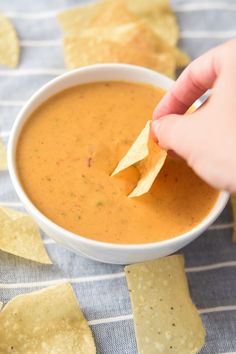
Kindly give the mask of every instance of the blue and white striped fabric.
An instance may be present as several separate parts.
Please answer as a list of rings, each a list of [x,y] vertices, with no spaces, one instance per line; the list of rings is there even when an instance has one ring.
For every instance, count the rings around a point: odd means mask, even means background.
[[[122,266],[102,264],[85,259],[68,251],[43,235],[45,245],[53,261],[53,266],[44,266],[0,252],[0,301],[7,302],[14,296],[52,285],[67,279],[72,283],[80,304],[92,328],[95,338],[98,354],[137,354],[129,296]],[[0,1],[0,10],[13,21],[21,40],[22,54],[20,65],[16,70],[0,69],[0,134],[6,143],[13,123],[22,105],[35,91],[48,81],[64,71],[63,54],[61,44],[61,34],[54,15],[61,9],[78,5],[81,2],[74,0],[44,0],[38,1],[20,0]],[[192,297],[202,317],[207,333],[206,344],[200,354],[236,353],[236,245],[232,245],[232,216],[229,204],[216,223],[202,236],[183,250],[186,260],[186,268]],[[173,0],[172,4],[178,18],[181,29],[180,46],[195,58],[210,48],[236,36],[236,1]],[[0,178],[0,204],[23,209],[11,184],[8,173],[1,173]]]

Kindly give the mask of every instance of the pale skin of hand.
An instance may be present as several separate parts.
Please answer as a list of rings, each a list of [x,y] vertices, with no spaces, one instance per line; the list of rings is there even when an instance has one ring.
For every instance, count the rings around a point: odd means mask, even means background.
[[[163,98],[155,109],[153,114],[152,133],[154,137],[163,148],[174,151],[178,155],[187,161],[190,167],[204,180],[215,188],[228,191],[232,193],[236,193],[236,40],[233,40],[211,50],[194,61],[185,69],[171,89]],[[183,115],[193,103],[197,99],[210,88],[213,88],[212,94],[206,103],[195,112],[187,115]]]

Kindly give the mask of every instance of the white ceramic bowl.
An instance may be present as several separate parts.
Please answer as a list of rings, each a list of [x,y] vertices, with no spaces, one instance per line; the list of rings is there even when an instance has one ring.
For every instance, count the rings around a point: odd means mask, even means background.
[[[115,244],[95,241],[73,233],[66,230],[53,222],[40,212],[37,208],[30,200],[24,190],[18,177],[16,166],[16,151],[19,135],[25,123],[35,109],[50,97],[65,89],[76,85],[93,82],[110,80],[115,81],[121,80],[139,83],[147,83],[168,90],[172,86],[173,81],[166,77],[150,70],[135,66],[120,64],[104,64],[90,66],[69,72],[53,80],[45,85],[31,97],[22,109],[16,120],[11,133],[8,146],[8,157],[9,171],[13,185],[20,199],[29,213],[35,220],[41,229],[49,236],[69,249],[79,254],[101,262],[120,264],[134,263],[149,260],[170,254],[176,251],[192,241],[205,231],[214,221],[218,216],[226,205],[228,198],[228,194],[224,192],[220,193],[218,200],[211,212],[202,222],[190,231],[175,238],[164,241],[146,244],[129,245],[125,244]]]

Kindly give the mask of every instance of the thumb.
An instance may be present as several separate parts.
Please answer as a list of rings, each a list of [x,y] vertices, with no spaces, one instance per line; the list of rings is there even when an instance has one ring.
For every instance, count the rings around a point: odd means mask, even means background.
[[[196,144],[196,119],[188,115],[184,116],[171,114],[173,115],[168,115],[160,119],[154,120],[152,123],[152,134],[154,138],[158,142],[161,147],[167,150],[172,150],[178,155],[188,161],[190,154],[197,148],[198,144]]]

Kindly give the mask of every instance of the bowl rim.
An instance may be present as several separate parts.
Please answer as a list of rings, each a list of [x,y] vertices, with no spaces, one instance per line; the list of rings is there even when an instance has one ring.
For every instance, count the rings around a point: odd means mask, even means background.
[[[29,119],[31,114],[27,114],[27,110],[33,106],[37,106],[32,111],[38,108],[42,103],[37,104],[37,100],[48,90],[66,79],[70,78],[83,72],[83,73],[109,69],[116,70],[136,71],[138,73],[153,75],[159,80],[164,81],[169,86],[173,85],[174,81],[163,75],[146,68],[128,64],[111,64],[96,64],[72,70],[56,77],[45,84],[30,97],[19,112],[12,128],[9,139],[7,151],[8,168],[11,180],[16,191],[25,208],[30,211],[33,217],[41,223],[52,229],[55,233],[60,234],[60,237],[66,240],[79,241],[88,246],[93,246],[120,251],[135,250],[141,250],[145,251],[149,249],[167,247],[173,245],[173,243],[184,243],[190,239],[203,233],[216,219],[220,214],[226,205],[229,198],[229,193],[221,190],[217,199],[213,207],[200,223],[188,231],[184,233],[165,240],[146,243],[129,244],[123,243],[113,243],[95,240],[72,232],[55,223],[41,212],[32,202],[24,190],[18,177],[15,156],[18,139],[25,122]],[[198,99],[195,104],[196,108],[202,103]],[[55,93],[48,96],[43,102],[55,95]],[[103,80],[95,80],[89,82],[100,82]],[[127,82],[135,82],[135,80],[127,80]],[[67,87],[77,86],[75,84]],[[58,93],[66,89],[61,89]],[[114,79],[113,81],[119,81]],[[141,81],[136,81],[140,83]]]

